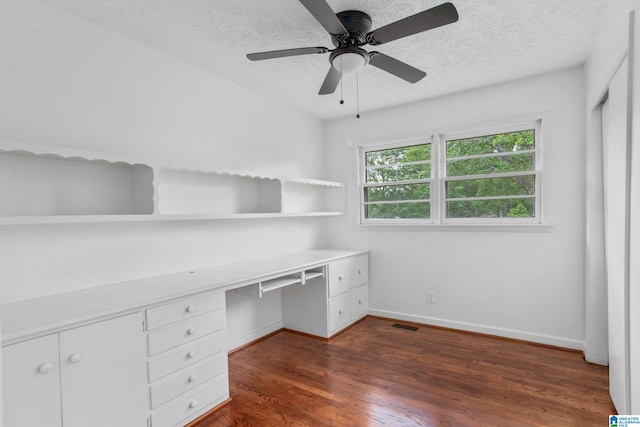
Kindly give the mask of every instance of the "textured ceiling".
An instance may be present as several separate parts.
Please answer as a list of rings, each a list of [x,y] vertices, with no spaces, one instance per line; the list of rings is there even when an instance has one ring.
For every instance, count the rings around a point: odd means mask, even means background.
[[[246,60],[245,53],[300,47],[321,46],[333,48],[330,38],[323,28],[297,0],[40,0],[43,2],[194,64],[239,84],[291,105],[319,118],[328,119],[355,114],[355,77],[344,78],[343,87],[345,105],[339,105],[340,89],[333,95],[316,95],[329,67],[329,55],[311,55],[252,62]],[[608,0],[452,0],[461,18],[456,23],[378,46],[376,50],[399,59],[427,72],[427,77],[416,84],[410,84],[369,65],[359,72],[359,99],[362,112],[527,76],[579,64],[584,62]],[[352,9],[364,11],[372,17],[374,29],[445,2],[438,0],[326,0],[335,12]]]

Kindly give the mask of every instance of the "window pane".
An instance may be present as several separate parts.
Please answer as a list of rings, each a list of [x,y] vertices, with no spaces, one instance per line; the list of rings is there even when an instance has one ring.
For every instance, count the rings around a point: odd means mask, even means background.
[[[514,154],[468,159],[447,161],[447,176],[457,176],[509,172],[530,171],[535,169],[535,153],[523,153],[521,154]]]
[[[515,198],[511,199],[478,200],[468,201],[447,201],[447,218],[531,218],[535,217],[535,199],[531,198]]]
[[[371,219],[426,219],[430,218],[430,202],[412,202],[410,203],[375,204],[365,205],[365,217]]]
[[[425,164],[399,165],[372,169],[368,167],[366,170],[366,182],[378,182],[401,181],[405,180],[428,179],[431,177],[431,163]]]
[[[382,186],[370,187],[365,187],[364,192],[365,202],[380,201],[418,200],[425,200],[430,198],[430,183],[422,183],[420,184],[406,184]]]
[[[535,148],[535,130],[527,130],[525,131],[513,132],[454,140],[450,140],[446,142],[446,157],[448,158],[484,154],[506,152],[513,152],[525,150],[531,150]]]
[[[417,145],[383,150],[375,151],[370,151],[365,153],[366,159],[366,166],[389,165],[400,163],[429,160],[431,159],[431,148],[430,144],[425,144],[421,145]]]
[[[486,178],[466,180],[452,181],[446,182],[446,198],[452,198],[483,197],[499,196],[522,195],[535,195],[535,175],[525,175],[520,176],[493,178]]]

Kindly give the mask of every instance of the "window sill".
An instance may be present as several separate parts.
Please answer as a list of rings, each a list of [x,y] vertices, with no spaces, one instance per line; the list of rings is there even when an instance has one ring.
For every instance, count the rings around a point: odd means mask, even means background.
[[[365,223],[363,224],[356,224],[356,227],[360,227],[390,231],[410,230],[415,231],[440,232],[497,232],[542,233],[549,233],[555,226],[551,224],[423,224],[417,223],[397,224],[387,224]]]

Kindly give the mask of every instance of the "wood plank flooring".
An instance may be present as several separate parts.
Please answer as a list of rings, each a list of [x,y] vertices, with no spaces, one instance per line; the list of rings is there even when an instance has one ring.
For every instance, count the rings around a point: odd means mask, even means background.
[[[369,317],[346,332],[327,342],[284,331],[230,355],[229,364],[231,403],[197,423],[194,427],[231,426],[448,426],[608,426],[608,415],[615,413],[608,392],[608,368],[585,362],[580,353],[496,338],[422,326],[416,331],[392,328],[393,321]]]

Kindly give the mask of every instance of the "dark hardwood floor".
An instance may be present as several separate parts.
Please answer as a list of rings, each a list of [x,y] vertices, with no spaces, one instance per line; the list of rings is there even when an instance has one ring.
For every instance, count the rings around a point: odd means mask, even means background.
[[[328,342],[284,331],[229,355],[229,366],[231,402],[194,425],[198,427],[223,426],[580,426],[608,426],[608,415],[615,413],[608,392],[608,368],[584,362],[581,353],[520,342],[423,326],[417,331],[392,328],[393,321],[370,317]]]

